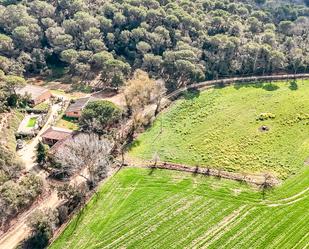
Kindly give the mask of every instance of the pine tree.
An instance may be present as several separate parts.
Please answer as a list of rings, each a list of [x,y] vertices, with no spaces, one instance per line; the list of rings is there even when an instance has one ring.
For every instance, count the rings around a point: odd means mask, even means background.
[[[47,150],[46,146],[40,141],[39,142],[37,148],[37,162],[40,164],[44,164],[46,162]]]

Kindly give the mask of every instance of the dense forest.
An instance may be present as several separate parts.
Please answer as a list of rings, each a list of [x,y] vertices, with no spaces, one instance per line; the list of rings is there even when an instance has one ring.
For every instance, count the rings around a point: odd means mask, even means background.
[[[266,1],[262,0],[178,0],[113,0],[109,1],[95,0],[49,0],[45,1],[33,0],[0,0],[0,69],[7,75],[17,75],[21,76],[40,75],[50,76],[55,70],[66,68],[65,74],[74,82],[89,82],[98,76],[102,85],[118,87],[138,68],[147,71],[152,77],[164,79],[169,90],[194,82],[234,75],[259,75],[286,72],[308,72],[309,54],[309,9],[306,5],[309,1],[293,0]]]

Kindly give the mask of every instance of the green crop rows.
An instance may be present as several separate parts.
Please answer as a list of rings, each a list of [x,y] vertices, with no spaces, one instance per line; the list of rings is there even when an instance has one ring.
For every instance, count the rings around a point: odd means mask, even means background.
[[[309,241],[309,194],[308,188],[309,180],[309,169],[285,182],[282,186],[273,191],[267,193],[263,200],[261,191],[235,181],[214,178],[164,170],[151,171],[146,169],[131,168],[122,170],[107,182],[93,198],[83,211],[76,215],[67,228],[52,245],[51,249],[78,248],[196,248],[202,247],[218,248],[307,248]]]

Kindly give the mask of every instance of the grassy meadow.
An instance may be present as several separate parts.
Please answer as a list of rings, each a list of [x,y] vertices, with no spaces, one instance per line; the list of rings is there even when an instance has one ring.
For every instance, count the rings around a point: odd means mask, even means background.
[[[309,241],[309,215],[308,211],[309,207],[309,169],[302,171],[299,175],[292,177],[281,186],[263,196],[260,190],[238,182],[191,174],[164,170],[155,170],[136,168],[128,168],[120,171],[106,182],[83,210],[73,218],[66,229],[54,242],[49,248],[54,249],[68,249],[77,248],[81,249],[110,248],[222,248],[307,248]]]
[[[164,161],[215,168],[220,168],[228,171],[252,173],[262,173],[269,172],[279,178],[284,179],[300,170],[309,156],[309,80],[299,80],[296,85],[289,82],[239,85],[188,94],[176,102],[166,111],[159,115],[153,126],[140,135],[131,147],[129,154],[131,158],[151,159],[155,153],[159,156],[160,160]]]

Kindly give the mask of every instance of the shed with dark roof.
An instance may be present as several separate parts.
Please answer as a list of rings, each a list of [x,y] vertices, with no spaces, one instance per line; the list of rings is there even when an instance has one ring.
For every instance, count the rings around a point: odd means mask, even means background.
[[[83,98],[77,99],[72,101],[72,102],[66,110],[65,112],[65,116],[74,118],[78,118],[81,116],[82,112],[82,111],[86,106],[89,102],[97,100],[97,98],[91,97],[85,97]]]

